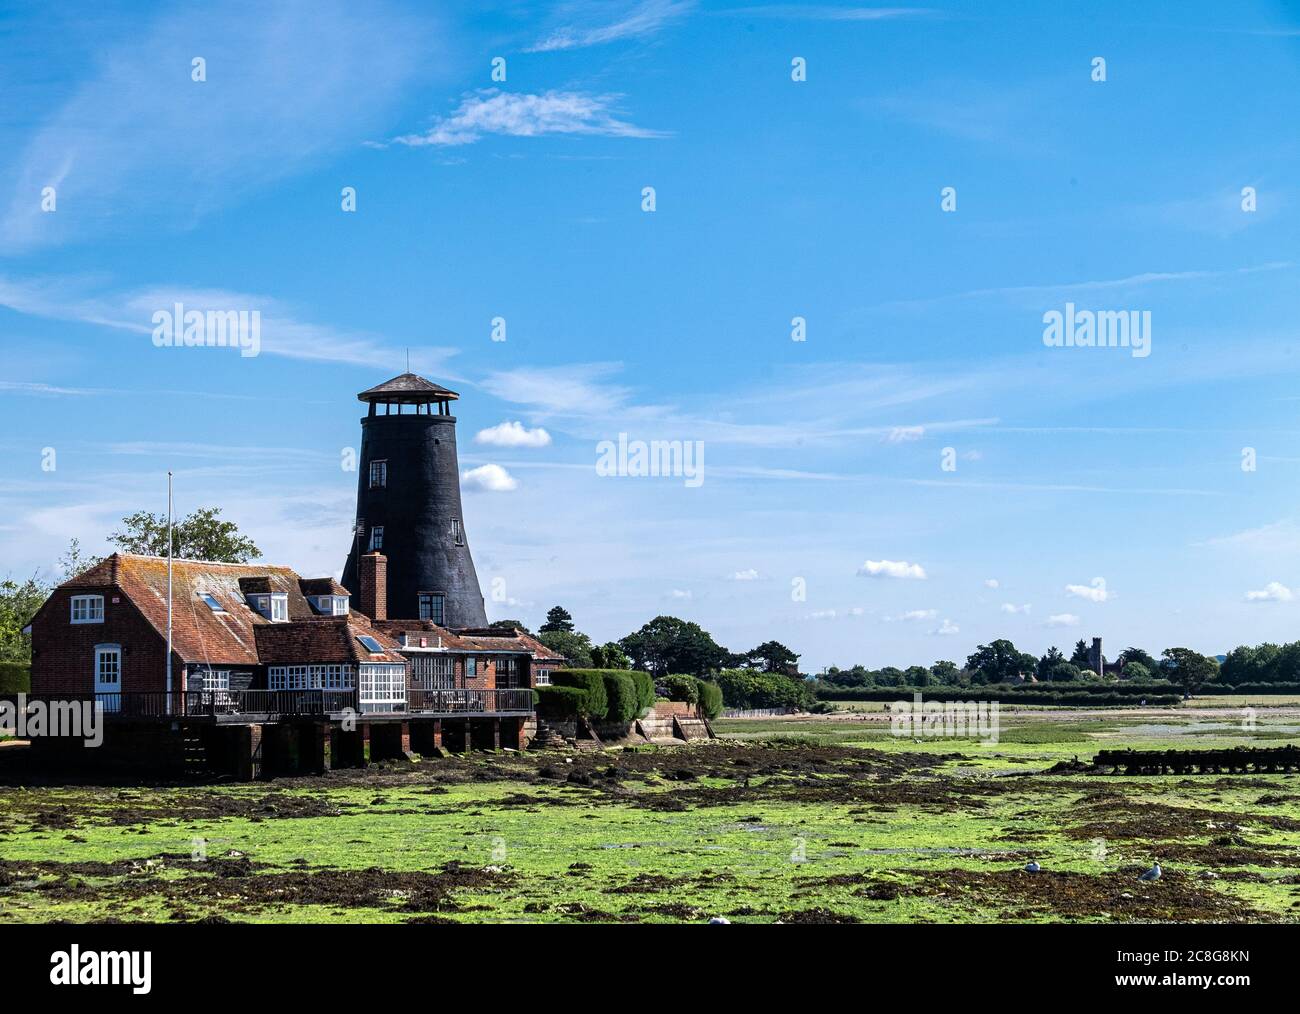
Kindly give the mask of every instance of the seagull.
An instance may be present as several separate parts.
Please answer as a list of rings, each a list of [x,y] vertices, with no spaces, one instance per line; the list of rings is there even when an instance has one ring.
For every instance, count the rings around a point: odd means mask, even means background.
[[[1036,860],[1032,860],[1024,866],[1024,871],[1031,873],[1038,873],[1041,869],[1040,865]]]
[[[1157,859],[1152,867],[1143,873],[1138,877],[1139,881],[1154,881],[1159,879],[1162,875],[1162,871],[1159,863]]]

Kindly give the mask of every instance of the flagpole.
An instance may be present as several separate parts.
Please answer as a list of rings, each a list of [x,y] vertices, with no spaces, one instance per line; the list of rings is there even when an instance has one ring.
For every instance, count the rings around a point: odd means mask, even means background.
[[[168,470],[168,557],[167,580],[167,634],[166,657],[166,687],[168,712],[171,708],[171,700],[173,676],[172,671],[173,624],[173,473]]]

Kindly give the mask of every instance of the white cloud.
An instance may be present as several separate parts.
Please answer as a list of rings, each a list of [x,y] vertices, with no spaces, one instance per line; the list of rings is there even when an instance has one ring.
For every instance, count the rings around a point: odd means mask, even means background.
[[[877,560],[867,560],[857,572],[859,576],[864,576],[903,579],[925,579],[927,575],[921,565],[904,561]]]
[[[493,134],[520,137],[534,137],[553,134],[649,138],[667,136],[664,132],[642,128],[614,117],[614,104],[620,96],[549,90],[541,95],[485,89],[462,97],[460,104],[450,116],[438,118],[432,127],[423,133],[403,135],[393,139],[394,143],[415,147],[430,146],[457,146],[475,143],[485,135]]]
[[[590,26],[571,25],[555,29],[528,49],[529,52],[544,52],[593,46],[653,34],[670,21],[683,15],[694,6],[693,0],[647,0],[626,11],[616,20],[602,25]]]
[[[986,588],[993,589],[998,589],[1000,585],[998,579],[986,579],[984,583]]]
[[[951,636],[960,633],[960,628],[952,622],[949,618],[945,618],[939,627],[932,631],[932,634],[940,636]]]
[[[682,600],[688,600],[693,598],[693,594],[690,590],[673,589],[670,594],[672,598]]]
[[[465,487],[474,490],[493,492],[502,492],[514,490],[517,486],[517,482],[502,466],[494,464],[485,464],[462,473],[462,482]]]
[[[1107,590],[1105,578],[1095,577],[1088,585],[1074,584],[1066,584],[1065,589],[1066,593],[1074,597],[1082,598],[1095,603],[1101,603],[1107,601],[1111,594]]]
[[[1000,608],[1002,612],[1010,614],[1028,614],[1031,610],[1031,604],[1017,605],[1013,603],[1003,603]]]
[[[848,618],[859,617],[863,615],[865,611],[862,607],[852,607],[842,610],[832,609],[815,611],[809,614],[807,618],[817,620],[825,619]]]
[[[1271,601],[1289,602],[1294,599],[1294,592],[1284,585],[1276,581],[1272,581],[1267,584],[1264,589],[1248,591],[1245,596],[1246,601],[1254,602]]]
[[[528,429],[519,421],[505,421],[496,426],[480,430],[475,437],[475,442],[494,446],[535,448],[547,446],[551,443],[550,434],[543,428]]]
[[[759,579],[759,572],[755,569],[750,568],[733,573],[730,579],[736,581],[753,581]]]
[[[1066,613],[1050,615],[1046,622],[1046,626],[1051,627],[1074,627],[1079,625],[1080,619],[1077,615]]]
[[[925,435],[925,427],[921,425],[913,426],[895,426],[890,429],[885,438],[888,443],[896,444],[920,440]]]

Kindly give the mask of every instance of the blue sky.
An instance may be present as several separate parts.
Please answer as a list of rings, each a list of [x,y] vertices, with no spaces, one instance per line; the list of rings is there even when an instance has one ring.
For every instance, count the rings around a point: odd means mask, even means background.
[[[1298,289],[1300,274],[1300,7],[1290,3],[1091,3],[1063,13],[1044,3],[950,3],[916,8],[634,0],[630,3],[264,4],[0,4],[0,456],[0,573],[48,572],[72,536],[96,552],[124,513],[165,507],[165,470],[176,471],[178,511],[218,504],[277,562],[314,576],[342,569],[357,480],[339,461],[359,440],[357,391],[411,368],[456,390],[467,529],[492,616],[537,621],[557,601],[598,641],[622,636],[659,612],[695,619],[735,650],[775,637],[802,654],[806,668],[961,661],[977,644],[1004,635],[1032,652],[1101,634],[1109,647],[1186,645],[1206,652],[1300,636]],[[180,300],[189,308],[261,311],[262,352],[154,347],[151,314]],[[1151,313],[1151,350],[1045,347],[1043,315],[1065,308]],[[596,475],[597,443],[629,439],[703,441],[706,480]],[[475,438],[508,421],[531,439]],[[807,320],[807,341],[791,341],[792,318]],[[342,188],[356,188],[356,212],[341,210]],[[956,211],[941,209],[942,188],[956,189]]]

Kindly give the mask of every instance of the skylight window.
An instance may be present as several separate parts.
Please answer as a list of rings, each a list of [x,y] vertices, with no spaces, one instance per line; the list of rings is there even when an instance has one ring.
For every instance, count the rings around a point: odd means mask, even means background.
[[[358,635],[357,639],[370,653],[383,653],[385,649],[380,644],[374,637],[367,635]]]
[[[226,612],[223,606],[216,600],[214,596],[208,593],[201,593],[200,598],[213,612],[222,613]]]

